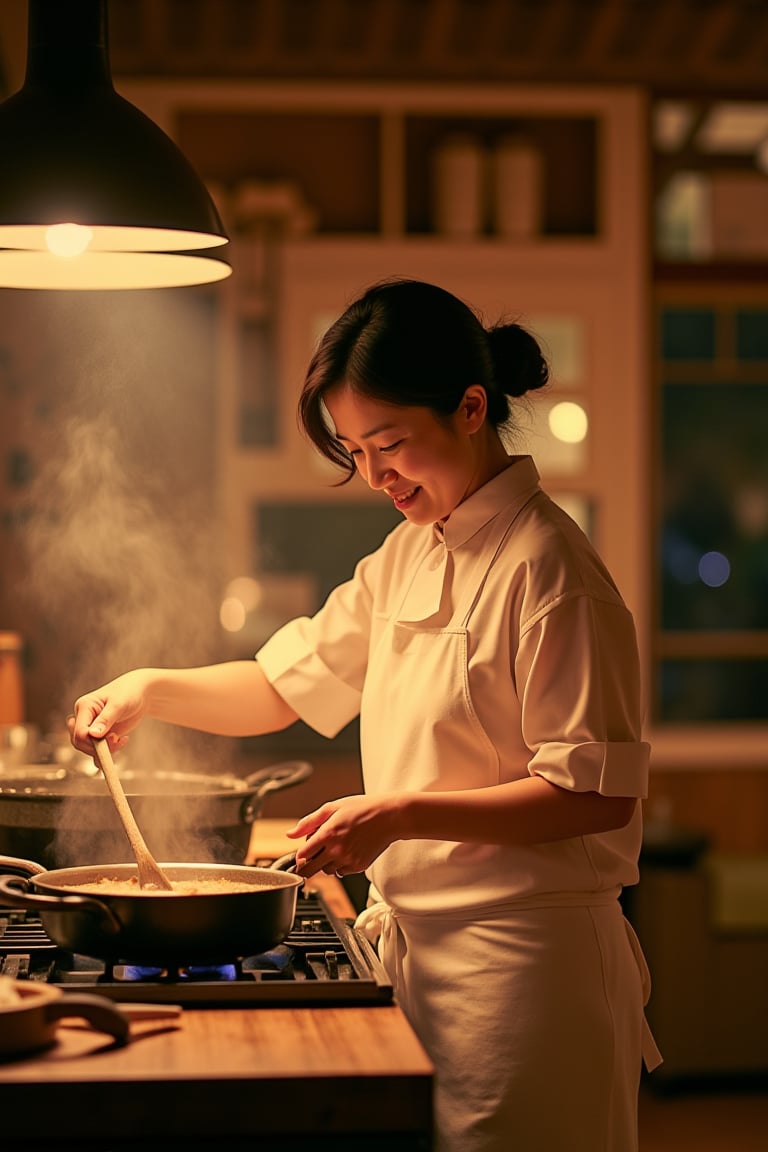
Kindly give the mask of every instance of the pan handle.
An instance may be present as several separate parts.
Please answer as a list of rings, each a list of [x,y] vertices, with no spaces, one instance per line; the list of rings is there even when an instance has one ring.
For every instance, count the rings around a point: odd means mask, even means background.
[[[273,861],[269,866],[271,869],[283,871],[290,873],[296,873],[296,852],[291,852]]]
[[[49,1021],[71,1018],[83,1018],[94,1030],[111,1035],[120,1046],[127,1044],[130,1037],[130,1020],[116,1005],[104,997],[85,993],[72,993],[55,1000],[46,1006],[46,1014]]]
[[[28,880],[12,875],[0,875],[0,901],[11,907],[23,909],[37,909],[41,911],[79,911],[99,917],[99,930],[112,935],[117,935],[122,929],[120,922],[109,906],[94,898],[75,895],[48,896],[30,891]]]
[[[268,766],[256,771],[245,778],[245,784],[253,792],[243,803],[241,810],[241,819],[244,824],[251,824],[259,816],[265,799],[270,793],[294,786],[308,779],[314,771],[313,765],[306,761],[294,760]]]
[[[3,873],[28,877],[40,874],[46,870],[41,864],[21,858],[11,857],[0,855],[0,869]]]

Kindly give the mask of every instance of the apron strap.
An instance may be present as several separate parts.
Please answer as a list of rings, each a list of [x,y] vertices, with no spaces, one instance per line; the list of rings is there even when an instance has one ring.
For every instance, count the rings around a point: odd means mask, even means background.
[[[496,546],[490,561],[484,561],[484,571],[476,586],[469,582],[470,594],[461,621],[461,628],[467,628],[470,617],[481,596],[490,571],[498,558],[517,518],[530,501],[539,493],[541,489],[537,486],[524,502],[498,514],[496,529],[497,535]]]
[[[640,972],[644,1007],[648,1003],[651,989],[651,977],[640,943],[632,926],[624,916],[623,920],[628,940]],[[643,1014],[641,1043],[643,1060],[647,1071],[651,1072],[663,1062],[663,1058],[656,1043],[644,1012]]]

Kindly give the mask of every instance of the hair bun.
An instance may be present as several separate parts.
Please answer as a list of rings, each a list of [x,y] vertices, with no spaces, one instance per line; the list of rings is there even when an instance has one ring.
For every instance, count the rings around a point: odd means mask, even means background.
[[[487,334],[498,386],[509,396],[520,397],[531,391],[544,387],[549,381],[549,366],[535,337],[516,322],[498,324],[489,330]]]

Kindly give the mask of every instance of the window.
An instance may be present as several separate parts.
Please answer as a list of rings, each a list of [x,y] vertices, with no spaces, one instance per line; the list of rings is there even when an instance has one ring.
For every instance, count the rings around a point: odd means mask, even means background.
[[[657,526],[653,643],[653,703],[656,722],[764,721],[768,715],[768,329],[768,300],[719,295],[695,300],[660,298],[657,318],[660,379],[656,522]]]

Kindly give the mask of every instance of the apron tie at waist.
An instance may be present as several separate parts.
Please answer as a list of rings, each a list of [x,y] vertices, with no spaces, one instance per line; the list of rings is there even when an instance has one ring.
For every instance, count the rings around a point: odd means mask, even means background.
[[[360,930],[374,947],[378,946],[380,955],[386,955],[397,959],[398,970],[405,951],[404,939],[397,923],[397,912],[383,900],[374,902],[359,915],[355,923],[355,928]]]
[[[405,938],[399,927],[397,914],[393,908],[381,899],[371,904],[360,913],[355,922],[355,928],[361,931],[378,952],[379,957],[387,968],[394,967],[396,974],[396,983],[400,990],[400,997],[406,992],[403,976],[403,963],[407,949]]]
[[[628,940],[640,972],[643,1001],[644,1007],[648,1002],[651,990],[651,982],[650,973],[640,943],[632,926],[624,916],[623,920]],[[643,1060],[647,1071],[651,1072],[664,1061],[655,1041],[646,1017],[643,1012],[641,1046]]]
[[[376,946],[379,936],[383,934],[386,917],[395,915],[392,909],[385,901],[377,901],[364,909],[357,917],[354,927],[363,933],[372,945]]]

